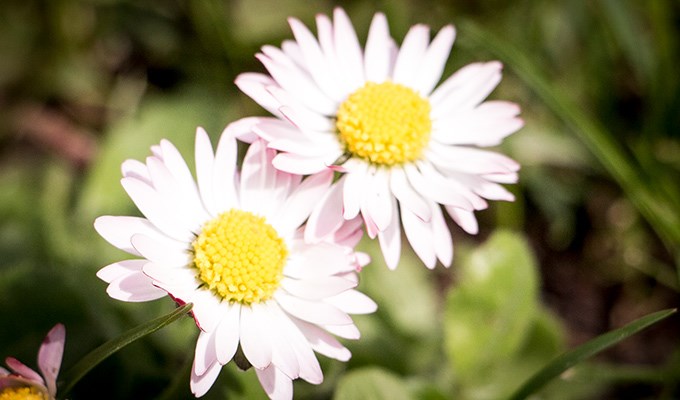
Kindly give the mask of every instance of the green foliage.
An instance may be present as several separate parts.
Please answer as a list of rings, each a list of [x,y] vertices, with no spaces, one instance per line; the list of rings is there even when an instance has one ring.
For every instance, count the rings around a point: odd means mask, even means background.
[[[362,400],[379,399],[410,400],[415,399],[409,395],[408,387],[398,377],[388,371],[378,368],[363,368],[347,373],[338,383],[333,399],[336,400]]]

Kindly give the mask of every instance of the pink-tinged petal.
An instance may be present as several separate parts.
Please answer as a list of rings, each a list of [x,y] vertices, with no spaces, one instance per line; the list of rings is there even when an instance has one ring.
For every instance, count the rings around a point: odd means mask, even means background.
[[[404,168],[408,181],[417,192],[424,196],[441,204],[449,204],[457,206],[464,209],[473,210],[474,208],[471,202],[457,191],[448,186],[437,185],[427,181],[422,173],[413,164],[406,164]],[[408,213],[412,213],[410,209]],[[404,208],[402,208],[402,214]]]
[[[298,68],[284,65],[276,62],[272,59],[263,54],[258,54],[257,57],[280,86],[308,108],[317,112],[323,115],[333,115],[337,109],[337,104],[324,93],[320,91],[318,87],[305,72],[300,71]]]
[[[460,209],[455,207],[449,206],[445,206],[446,211],[450,215],[454,222],[458,225],[465,231],[470,234],[474,235],[478,233],[478,224],[473,212]]]
[[[338,245],[354,248],[359,242],[363,234],[361,218],[357,217],[353,219],[345,222],[340,228],[336,230],[331,238],[329,238],[329,241]]]
[[[311,175],[325,170],[334,161],[326,162],[330,158],[335,159],[341,155],[339,154],[334,158],[327,155],[314,157],[303,156],[291,153],[278,153],[271,163],[278,169],[290,173],[302,175]]]
[[[374,239],[379,232],[376,224],[371,217],[370,212],[369,214],[362,204],[361,211],[361,216],[364,221],[364,225],[369,238]]]
[[[144,265],[142,270],[144,274],[153,280],[155,284],[162,283],[175,286],[182,285],[186,287],[190,290],[194,290],[199,284],[196,277],[197,273],[195,269],[191,267],[185,268],[175,268],[162,264],[157,264],[152,262],[147,262]]]
[[[142,271],[142,267],[149,261],[136,259],[134,260],[127,260],[113,263],[102,268],[96,273],[97,277],[108,283],[125,276],[140,272]]]
[[[1,379],[3,375],[9,375],[10,373],[9,371],[2,367],[0,367],[0,379]],[[0,388],[2,387],[1,385]]]
[[[284,118],[294,125],[300,130],[304,132],[335,132],[335,124],[332,119],[321,115],[310,110],[289,96],[289,94],[281,89],[276,87],[271,87],[270,90],[276,97],[286,99],[280,103],[284,104],[279,109]],[[317,134],[310,138],[317,139],[323,138]]]
[[[431,43],[424,56],[418,72],[417,72],[414,86],[419,93],[424,96],[428,96],[442,76],[452,46],[455,39],[456,33],[455,29],[452,25],[448,25],[440,30]]]
[[[222,308],[224,308],[221,321],[216,330],[215,337],[216,342],[215,344],[217,359],[223,365],[227,363],[233,358],[238,346],[240,336],[240,321],[241,305],[237,303],[231,305],[224,301]]]
[[[262,369],[256,369],[256,374],[260,383],[268,397],[273,400],[288,400],[293,398],[293,385],[291,379],[273,365],[267,367]]]
[[[157,288],[149,277],[140,271],[132,274],[126,275],[112,281],[107,288],[107,292],[109,296],[115,299],[128,302],[144,302],[154,300],[163,297],[167,294],[164,290]]]
[[[342,185],[338,184],[334,184],[317,206],[311,213],[305,228],[305,242],[314,243],[319,241],[331,234],[342,226],[344,219],[342,214],[343,206],[343,202]]]
[[[278,230],[279,226],[282,230],[292,232],[304,223],[311,213],[313,209],[319,202],[329,188],[333,178],[333,173],[330,169],[320,173],[307,177],[287,198],[279,214],[272,217],[272,223]]]
[[[431,216],[431,211],[426,201],[413,187],[409,182],[403,168],[392,168],[390,172],[390,188],[392,193],[396,198],[398,200],[401,207],[406,207],[424,221],[430,220]]]
[[[253,127],[259,123],[264,117],[245,117],[247,118],[242,118],[227,125],[222,134],[222,136],[226,136],[228,138],[236,138],[244,142],[250,143],[258,138],[253,132]]]
[[[375,223],[378,232],[383,231],[389,226],[393,213],[397,211],[393,207],[393,197],[389,189],[389,175],[386,169],[378,168],[373,173],[369,175],[370,188],[367,188],[367,193],[363,196],[362,213],[370,215],[371,220]]]
[[[216,337],[214,332],[207,332],[201,331],[197,340],[195,348],[195,353],[193,367],[193,371],[196,375],[201,376],[205,374],[212,365],[214,365],[217,360],[215,342]]]
[[[272,345],[269,336],[270,328],[265,318],[263,318],[263,311],[260,304],[255,303],[249,306],[242,306],[240,318],[240,343],[245,356],[252,365],[258,369],[263,369],[270,365],[272,358]]]
[[[301,130],[289,121],[270,118],[262,118],[258,124],[253,127],[256,134],[269,143],[278,141],[285,142],[289,142],[300,141],[312,148],[299,148],[295,149],[300,151],[299,155],[310,156],[317,156],[323,153],[312,145],[317,143],[311,134],[308,134],[307,131]],[[324,134],[319,132],[314,132],[314,135]]]
[[[283,278],[281,282],[281,287],[294,296],[311,300],[320,300],[325,298],[342,292],[355,287],[356,283],[342,278],[332,276],[322,277],[306,279]]]
[[[173,211],[168,208],[165,202],[154,189],[141,181],[134,178],[123,178],[121,182],[124,188],[137,207],[154,226],[167,235],[180,241],[190,241],[193,235],[189,228],[178,223]]]
[[[344,94],[338,85],[336,79],[331,73],[325,56],[322,51],[320,46],[313,34],[298,20],[294,18],[289,18],[289,23],[298,44],[308,70],[313,79],[326,94],[336,102],[342,101]]]
[[[277,84],[272,78],[267,75],[259,73],[241,73],[236,78],[235,83],[238,88],[270,113],[280,118],[282,116],[278,111],[280,104],[266,89],[266,87]],[[251,140],[246,142],[251,142]]]
[[[304,279],[319,278],[353,270],[352,269],[349,256],[343,247],[333,244],[320,242],[310,245],[306,245],[295,242],[289,260],[284,270],[284,275],[298,279]]]
[[[336,336],[346,339],[353,340],[359,339],[361,335],[358,329],[354,323],[348,323],[350,324],[338,325],[323,325],[322,328]]]
[[[240,192],[240,208],[246,211],[253,212],[268,217],[273,215],[274,207],[279,207],[271,198],[271,192],[276,189],[276,170],[271,164],[276,152],[271,149],[267,149],[264,141],[258,140],[251,144],[243,160],[241,171]]]
[[[225,129],[221,136],[216,150],[212,174],[212,188],[216,212],[223,212],[238,205],[238,198],[236,189],[235,174],[237,151],[237,144],[234,135],[228,133],[232,124]]]
[[[207,133],[203,128],[199,127],[196,132],[195,145],[195,159],[197,183],[202,203],[206,210],[214,217],[219,213],[215,203],[215,199],[213,191],[213,177],[214,159],[215,159],[211,142]]]
[[[401,236],[398,210],[396,201],[393,197],[392,202],[392,207],[394,211],[392,213],[391,220],[387,228],[383,231],[378,233],[378,238],[382,253],[388,268],[394,270],[397,266],[399,262],[401,251]]]
[[[45,383],[42,377],[36,372],[22,363],[18,360],[12,357],[7,357],[5,360],[6,365],[15,373],[27,379],[40,384],[44,385]]]
[[[356,290],[347,290],[330,297],[327,297],[324,301],[333,305],[343,311],[350,314],[367,314],[375,312],[377,309],[377,305],[374,301],[364,294]]]
[[[200,204],[200,197],[194,179],[190,170],[182,156],[175,146],[168,140],[163,139],[160,143],[161,150],[163,155],[162,159],[163,163],[174,179],[186,202],[193,205]]]
[[[151,180],[149,175],[148,170],[145,164],[137,160],[129,159],[124,161],[121,165],[121,170],[123,177],[132,177],[140,180],[150,185],[151,185]]]
[[[406,36],[399,51],[394,67],[393,78],[393,82],[410,87],[413,87],[418,78],[417,73],[420,65],[425,55],[429,41],[429,26],[419,24],[411,27]]]
[[[380,83],[386,80],[391,73],[391,57],[390,50],[391,40],[387,19],[383,13],[376,13],[374,16],[370,26],[365,49],[364,68],[367,81]]]
[[[49,394],[54,397],[57,389],[56,381],[60,368],[64,349],[65,337],[65,328],[63,324],[57,324],[49,331],[40,348],[38,354],[38,365],[46,382]]]
[[[338,64],[340,69],[344,74],[346,80],[343,80],[346,90],[353,91],[364,85],[365,80],[363,70],[363,57],[361,48],[355,31],[347,14],[340,8],[335,8],[333,13],[334,31],[333,35]]]
[[[435,120],[445,116],[457,109],[472,109],[482,102],[495,88],[501,80],[502,63],[493,61],[484,64],[475,74],[471,74],[465,81],[458,81],[456,87],[451,87],[447,93],[443,94],[441,99],[436,98],[435,94],[439,92],[439,88],[435,90],[430,98],[432,107],[431,118]],[[434,96],[437,100],[433,99]]]
[[[297,355],[292,343],[293,339],[290,335],[286,328],[286,323],[288,319],[278,307],[275,302],[267,302],[261,304],[261,309],[264,314],[263,318],[267,320],[270,331],[275,333],[268,336],[271,342],[272,352],[272,359],[271,364],[275,366],[291,379],[297,379],[300,374],[300,363]]]
[[[326,325],[340,325],[352,323],[351,319],[347,314],[331,304],[315,301],[306,300],[293,296],[279,290],[274,296],[279,305],[288,313],[298,318],[312,323]]]
[[[316,136],[312,139],[309,137],[304,137],[298,133],[297,137],[278,139],[274,139],[268,142],[268,147],[280,151],[305,157],[314,158],[326,158],[326,154],[334,152],[341,151],[337,138],[332,134],[320,132],[316,132]],[[336,159],[331,159],[323,164],[327,165],[332,162]],[[255,130],[260,134],[261,130]]]
[[[145,258],[155,263],[166,266],[173,267],[185,266],[191,264],[192,260],[191,256],[188,252],[188,245],[170,244],[169,241],[159,241],[145,235],[140,234],[136,234],[131,237],[131,242],[135,249]]]
[[[205,395],[212,386],[218,377],[222,367],[222,365],[216,361],[205,371],[205,373],[199,376],[192,370],[190,381],[190,385],[191,391],[197,398]]]
[[[430,224],[421,220],[407,209],[402,208],[401,211],[402,222],[406,236],[412,248],[428,269],[433,269],[436,265],[437,259],[433,243],[432,231]]]
[[[431,205],[433,213],[433,217],[431,223],[432,225],[433,241],[435,252],[439,260],[445,267],[449,267],[453,259],[453,247],[451,234],[445,221],[443,214],[439,205],[432,203]]]
[[[336,339],[324,330],[317,326],[301,320],[295,319],[293,321],[297,326],[313,349],[315,351],[328,357],[343,361],[348,361],[351,357],[351,352]]]

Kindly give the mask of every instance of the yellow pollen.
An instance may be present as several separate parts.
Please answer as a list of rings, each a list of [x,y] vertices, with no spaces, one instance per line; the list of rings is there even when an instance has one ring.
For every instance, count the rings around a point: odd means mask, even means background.
[[[390,166],[414,161],[420,158],[423,150],[429,142],[432,125],[430,117],[430,103],[410,88],[390,82],[376,83],[369,82],[353,93],[338,108],[336,125],[341,140],[348,152],[371,163]]]
[[[272,226],[267,223],[264,218],[245,211],[232,209],[207,222],[192,244],[194,252],[194,264],[198,271],[198,278],[214,292],[227,301],[248,304],[263,302],[272,297],[279,286],[287,255],[287,249],[284,241]]]
[[[0,390],[0,400],[47,400],[45,394],[32,387],[11,387]]]

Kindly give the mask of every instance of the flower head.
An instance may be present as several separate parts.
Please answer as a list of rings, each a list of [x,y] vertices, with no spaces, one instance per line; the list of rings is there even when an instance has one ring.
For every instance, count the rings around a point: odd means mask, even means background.
[[[352,250],[362,235],[360,219],[349,221],[318,240],[305,240],[305,222],[315,206],[331,185],[332,171],[324,172],[303,180],[301,176],[278,171],[270,164],[276,153],[257,140],[247,150],[240,173],[236,168],[236,142],[227,127],[214,154],[207,134],[199,127],[196,137],[196,182],[178,150],[166,139],[152,149],[153,154],[143,163],[132,160],[124,161],[122,185],[145,217],[105,216],[95,220],[95,229],[113,245],[140,258],[118,262],[100,269],[98,276],[109,284],[107,291],[111,297],[125,301],[148,301],[169,295],[179,303],[193,303],[192,313],[200,332],[196,346],[190,388],[197,397],[206,393],[217,378],[222,366],[234,358],[239,348],[256,373],[267,394],[273,398],[292,398],[292,379],[301,378],[316,385],[322,381],[322,372],[313,351],[344,361],[351,355],[331,334],[350,339],[357,339],[360,334],[349,315],[375,311],[376,303],[354,289],[358,283],[357,270],[368,263],[368,256]]]
[[[61,324],[57,324],[47,334],[38,352],[38,365],[42,376],[13,357],[6,358],[6,363],[12,372],[0,367],[0,400],[54,400],[57,390],[56,379],[60,369],[64,347],[65,337],[65,327]]]
[[[270,74],[244,73],[235,80],[240,89],[277,117],[254,121],[253,134],[245,132],[243,140],[252,140],[255,135],[267,140],[269,147],[281,151],[272,162],[282,171],[304,174],[324,173],[328,168],[344,173],[335,196],[326,198],[324,218],[337,214],[336,220],[314,226],[330,229],[341,223],[341,218],[352,219],[361,213],[370,237],[378,237],[385,258],[390,269],[397,266],[400,254],[400,221],[412,247],[427,266],[432,269],[438,260],[446,266],[450,265],[454,251],[440,205],[466,232],[474,234],[478,229],[474,211],[487,208],[487,200],[514,200],[513,196],[498,183],[516,183],[519,164],[501,154],[477,148],[496,145],[523,125],[517,105],[504,101],[483,101],[501,80],[501,64],[494,61],[467,65],[438,85],[455,36],[454,26],[445,26],[430,42],[428,26],[413,25],[399,48],[390,35],[384,14],[376,14],[370,26],[366,46],[362,49],[349,19],[344,11],[338,8],[331,19],[324,15],[317,15],[317,37],[297,19],[289,19],[295,40],[284,42],[281,48],[265,45],[257,56]],[[326,230],[307,230],[308,237],[326,235]]]

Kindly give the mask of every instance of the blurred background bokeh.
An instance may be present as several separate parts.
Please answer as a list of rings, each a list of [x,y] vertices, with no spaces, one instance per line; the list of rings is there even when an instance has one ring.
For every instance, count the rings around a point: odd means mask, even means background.
[[[407,249],[396,272],[388,272],[373,241],[361,244],[375,259],[362,273],[361,287],[381,306],[376,314],[356,318],[364,336],[357,342],[344,342],[354,354],[349,364],[320,358],[326,378],[321,386],[295,382],[296,399],[501,399],[557,354],[647,314],[679,305],[680,223],[680,2],[668,0],[518,1],[482,0],[311,1],[295,0],[5,0],[0,3],[0,358],[13,355],[32,366],[43,335],[57,322],[65,323],[67,334],[64,370],[101,343],[174,307],[169,299],[137,304],[110,300],[95,273],[101,267],[126,256],[96,235],[91,223],[99,214],[130,215],[138,213],[119,184],[121,162],[128,158],[143,159],[162,137],[172,140],[192,164],[195,127],[203,125],[215,140],[227,123],[241,117],[266,114],[232,84],[237,73],[263,70],[254,57],[260,46],[292,38],[286,17],[295,16],[313,28],[314,14],[331,12],[336,4],[346,8],[363,42],[373,13],[383,11],[398,42],[413,24],[426,23],[435,31],[451,22],[459,33],[445,75],[472,61],[499,59],[505,63],[504,79],[491,97],[519,102],[526,125],[499,149],[522,163],[519,184],[512,186],[517,202],[497,204],[478,214],[481,234],[471,237],[452,225],[456,254],[453,267],[427,271]],[[569,371],[541,392],[541,399],[668,399],[680,397],[680,321],[674,316]],[[197,333],[192,320],[187,318],[127,347],[94,369],[72,392],[71,399],[189,399],[188,372]],[[265,397],[252,371],[244,373],[229,364],[205,399],[247,399]]]

